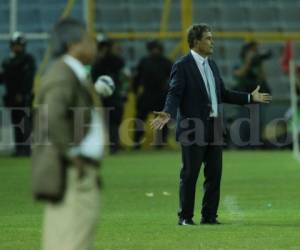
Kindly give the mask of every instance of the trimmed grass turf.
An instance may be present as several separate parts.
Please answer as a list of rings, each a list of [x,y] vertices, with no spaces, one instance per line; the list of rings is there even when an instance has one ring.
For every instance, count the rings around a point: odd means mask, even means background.
[[[219,212],[219,218],[223,225],[217,226],[207,226],[183,227],[177,226],[178,184],[178,176],[180,165],[180,152],[156,152],[126,153],[105,159],[103,173],[105,185],[102,195],[102,207],[100,223],[94,249],[121,250],[149,249],[158,250],[173,249],[177,250],[248,249],[300,249],[300,164],[294,161],[290,151],[238,151],[225,151],[221,202]],[[20,159],[0,158],[0,249],[29,250],[39,249],[42,223],[42,206],[33,202],[30,196],[30,159]],[[203,170],[199,180],[194,221],[199,223],[200,217],[200,206],[202,194]],[[145,193],[153,193],[154,197],[147,197]]]

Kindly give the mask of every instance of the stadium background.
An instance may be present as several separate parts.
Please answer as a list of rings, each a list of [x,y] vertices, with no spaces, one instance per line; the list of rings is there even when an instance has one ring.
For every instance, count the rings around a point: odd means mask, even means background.
[[[36,84],[38,86],[40,76],[48,62],[47,45],[48,32],[59,17],[65,15],[70,15],[87,22],[89,29],[97,34],[104,33],[110,38],[117,40],[121,46],[126,65],[130,70],[134,69],[139,59],[146,54],[145,43],[151,39],[157,38],[163,41],[167,55],[173,60],[188,50],[186,40],[186,29],[193,22],[207,22],[212,26],[215,38],[215,48],[213,56],[217,61],[227,86],[232,86],[234,82],[232,78],[233,67],[239,62],[239,54],[241,46],[247,41],[255,40],[261,43],[261,49],[271,49],[273,53],[273,58],[265,63],[265,69],[274,100],[272,104],[266,108],[267,120],[282,117],[289,105],[289,81],[288,76],[284,75],[280,67],[280,57],[285,41],[290,40],[298,41],[300,37],[298,30],[298,9],[300,5],[300,1],[294,0],[267,0],[263,1],[255,0],[251,1],[243,0],[164,0],[155,0],[151,1],[141,0],[89,0],[85,1],[79,0],[62,1],[58,0],[2,0],[0,7],[0,60],[9,54],[8,41],[11,33],[17,30],[25,33],[28,39],[28,51],[33,53],[38,62],[39,67]],[[124,118],[134,116],[134,97],[130,94]],[[296,53],[300,48],[296,43],[295,49]],[[148,139],[145,144],[150,140],[151,133],[148,133]]]
[[[220,218],[225,225],[219,228],[211,227],[200,227],[184,230],[176,226],[177,184],[180,157],[178,151],[154,152],[126,152],[120,155],[107,157],[102,171],[106,185],[103,194],[103,207],[99,233],[97,237],[95,249],[209,249],[300,249],[298,230],[300,225],[299,208],[299,167],[297,162],[293,160],[291,151],[280,151],[237,151],[225,152],[224,169]],[[123,55],[129,68],[134,67],[139,59],[146,53],[145,42],[155,38],[162,39],[170,58],[174,59],[186,51],[185,30],[193,22],[206,22],[212,25],[216,39],[214,56],[218,63],[228,87],[232,85],[232,68],[238,61],[238,55],[240,48],[245,41],[256,40],[260,42],[263,48],[272,48],[274,56],[266,65],[267,75],[274,99],[268,113],[269,118],[282,117],[289,105],[289,78],[281,72],[279,61],[284,42],[291,39],[295,41],[296,55],[300,48],[296,43],[300,40],[299,25],[299,13],[300,1],[296,0],[164,0],[83,0],[0,0],[0,61],[9,54],[9,34],[16,30],[26,33],[28,40],[28,51],[34,54],[39,64],[41,73],[47,63],[47,33],[58,18],[63,15],[71,15],[87,22],[89,29],[95,32],[103,31],[110,37],[119,41],[123,49]],[[38,249],[41,235],[42,207],[32,202],[30,191],[30,159],[16,158],[0,157],[0,249]],[[127,102],[126,117],[132,116],[134,99],[132,94]],[[197,209],[200,209],[200,194],[198,194]],[[35,80],[38,87],[39,75]]]

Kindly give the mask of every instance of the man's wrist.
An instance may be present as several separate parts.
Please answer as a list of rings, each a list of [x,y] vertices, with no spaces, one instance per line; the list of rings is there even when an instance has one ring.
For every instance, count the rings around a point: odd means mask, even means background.
[[[171,114],[168,110],[164,109],[161,111],[166,114],[169,118],[171,118]]]
[[[169,117],[167,118],[171,118],[171,114],[167,112],[164,113]]]
[[[256,102],[252,93],[250,95],[250,103],[255,103]]]

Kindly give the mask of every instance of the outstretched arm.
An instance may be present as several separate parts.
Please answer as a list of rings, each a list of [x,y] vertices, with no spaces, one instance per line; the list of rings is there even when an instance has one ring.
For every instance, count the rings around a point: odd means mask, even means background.
[[[221,94],[222,102],[233,104],[239,104],[241,105],[253,102],[260,103],[268,103],[272,100],[272,96],[268,93],[261,93],[259,92],[260,88],[260,86],[256,86],[258,87],[251,93],[240,92],[226,89],[223,81],[221,76],[220,75],[218,68],[214,62],[213,61],[217,74],[216,78],[217,77],[219,78],[221,90]]]

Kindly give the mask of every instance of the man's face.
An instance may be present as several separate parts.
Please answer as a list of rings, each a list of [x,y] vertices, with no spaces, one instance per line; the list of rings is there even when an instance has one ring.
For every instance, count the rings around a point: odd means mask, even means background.
[[[20,44],[13,44],[11,47],[11,51],[15,54],[19,54],[23,52],[24,52],[24,46]]]
[[[212,54],[213,52],[214,43],[212,35],[212,33],[207,31],[208,32],[204,32],[202,37],[201,40],[196,40],[195,43],[195,50],[200,54],[203,56],[208,56]]]
[[[162,54],[162,50],[160,48],[156,47],[152,49],[150,53],[155,56],[161,55]]]
[[[80,56],[81,61],[85,64],[92,64],[96,58],[97,54],[97,46],[96,39],[92,36],[90,34],[86,33],[82,40],[79,44]]]

